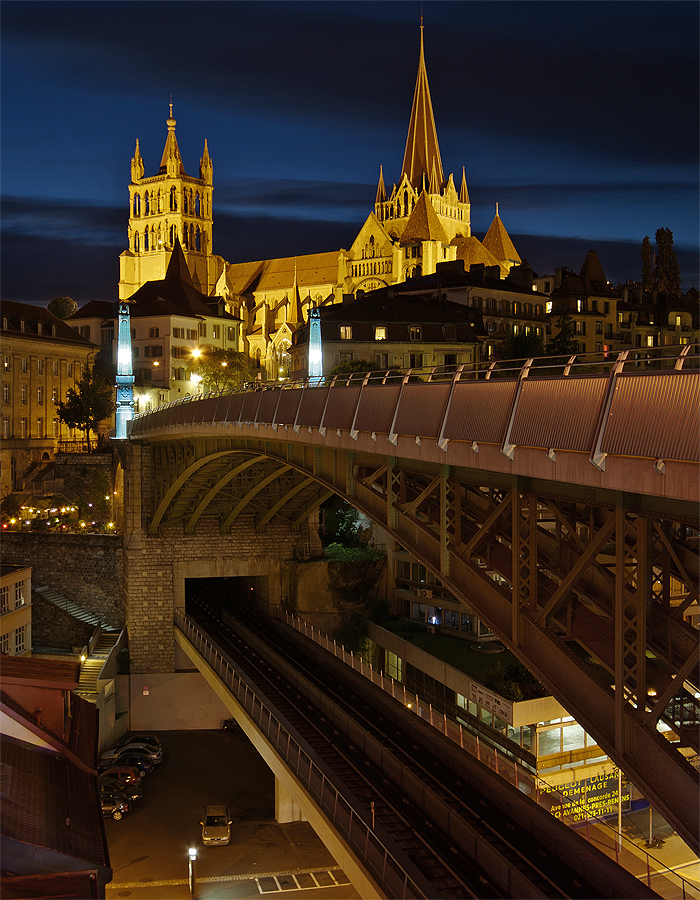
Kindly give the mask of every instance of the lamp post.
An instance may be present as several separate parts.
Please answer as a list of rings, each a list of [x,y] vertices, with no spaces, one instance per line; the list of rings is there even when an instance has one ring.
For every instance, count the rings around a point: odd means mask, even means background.
[[[196,878],[196,861],[197,855],[196,848],[190,847],[189,850],[189,880],[190,900],[194,900],[195,896]]]

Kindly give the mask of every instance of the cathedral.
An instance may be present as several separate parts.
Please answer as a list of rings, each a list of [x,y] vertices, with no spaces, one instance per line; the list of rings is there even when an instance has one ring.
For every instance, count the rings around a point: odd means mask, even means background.
[[[176,139],[172,103],[167,123],[168,132],[159,170],[155,176],[147,176],[137,140],[131,167],[128,249],[120,255],[119,300],[128,298],[147,282],[163,280],[176,242],[182,249],[194,286],[206,296],[223,299],[228,313],[241,319],[241,347],[249,356],[251,367],[264,381],[286,375],[289,370],[289,351],[296,329],[307,319],[310,308],[341,302],[344,295],[373,290],[433,273],[440,262],[463,260],[466,271],[474,264],[486,266],[503,277],[521,261],[496,209],[496,215],[482,242],[471,233],[471,206],[464,167],[458,189],[453,174],[444,175],[429,89],[421,23],[418,70],[401,173],[388,192],[381,167],[374,206],[350,248],[293,257],[231,263],[212,253],[212,222],[213,166],[205,140],[197,178],[186,174]]]

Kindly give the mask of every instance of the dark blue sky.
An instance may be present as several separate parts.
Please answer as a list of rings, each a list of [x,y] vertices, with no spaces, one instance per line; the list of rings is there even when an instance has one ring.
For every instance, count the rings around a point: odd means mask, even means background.
[[[349,247],[373,205],[380,164],[388,187],[399,178],[418,63],[420,2],[147,2],[2,2],[2,294],[5,299],[42,303],[65,293],[80,301],[117,298],[118,255],[126,246],[130,160],[138,137],[148,176],[156,173],[165,141],[169,98],[172,94],[178,139],[186,171],[196,175],[205,136],[214,162],[214,251],[232,262]],[[520,253],[542,275],[563,264],[579,270],[588,249],[596,248],[610,281],[639,278],[641,238],[665,226],[673,231],[685,289],[698,283],[698,4],[694,2],[447,2],[424,0],[425,54],[443,164],[459,183],[464,165],[470,190],[473,232],[482,238],[494,215],[495,204]]]

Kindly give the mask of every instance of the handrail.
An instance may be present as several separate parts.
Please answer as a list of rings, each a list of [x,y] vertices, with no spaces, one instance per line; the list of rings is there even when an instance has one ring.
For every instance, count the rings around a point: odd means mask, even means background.
[[[591,842],[590,823],[592,822],[610,842],[610,855],[623,865],[621,850],[633,856],[642,856],[645,860],[646,879],[647,887],[653,887],[652,878],[664,879],[680,890],[679,899],[700,898],[699,888],[675,872],[669,870],[665,864],[610,826],[604,819],[588,813],[584,803],[567,797],[540,776],[532,773],[497,749],[479,741],[479,737],[463,730],[462,726],[448,720],[446,714],[435,713],[431,704],[422,702],[418,694],[407,695],[405,684],[397,682],[353,653],[305,620],[275,606],[271,609],[272,614],[356,671],[431,726],[435,728],[525,794],[544,807],[543,794],[552,801],[550,806],[571,804],[571,813],[561,813],[558,818]],[[582,818],[586,822],[585,835],[581,830]],[[661,895],[668,898],[672,895],[667,892]]]
[[[312,760],[301,746],[236,669],[233,664],[182,610],[175,610],[174,623],[215,672],[282,759],[287,767],[293,772],[319,807],[328,817],[378,883],[382,885],[386,895],[404,900],[426,898],[426,896],[376,835]]]
[[[436,374],[436,367],[414,368],[409,372],[381,369],[366,373],[351,374],[346,377],[327,376],[314,379],[314,386],[337,388],[354,385],[403,383],[408,376],[440,383],[451,381],[460,369],[460,380],[519,380],[526,372],[532,377],[569,377],[591,375],[609,375],[613,372],[634,371],[638,373],[697,369],[700,365],[700,342],[679,345],[577,354],[558,357],[548,356],[517,360],[492,360],[439,367],[442,371]],[[300,379],[288,379],[284,381],[257,382],[240,386],[183,396],[156,408],[165,409],[194,401],[226,395],[259,391],[301,389],[310,386],[308,376]],[[154,409],[135,414],[134,420],[154,413]]]

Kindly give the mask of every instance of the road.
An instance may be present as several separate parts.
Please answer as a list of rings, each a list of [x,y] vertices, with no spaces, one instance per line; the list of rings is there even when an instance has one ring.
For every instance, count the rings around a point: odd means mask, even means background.
[[[333,900],[356,900],[359,896],[308,823],[277,824],[274,818],[274,777],[244,734],[219,731],[176,731],[157,733],[163,745],[163,761],[142,781],[143,799],[120,821],[104,819],[114,877],[106,890],[106,899],[157,900],[178,900],[190,897],[188,878],[188,848],[196,847],[196,896],[202,898],[257,898],[284,893],[284,897],[326,898]],[[201,813],[208,804],[227,804],[233,820],[230,844],[225,847],[203,847],[201,840]]]

